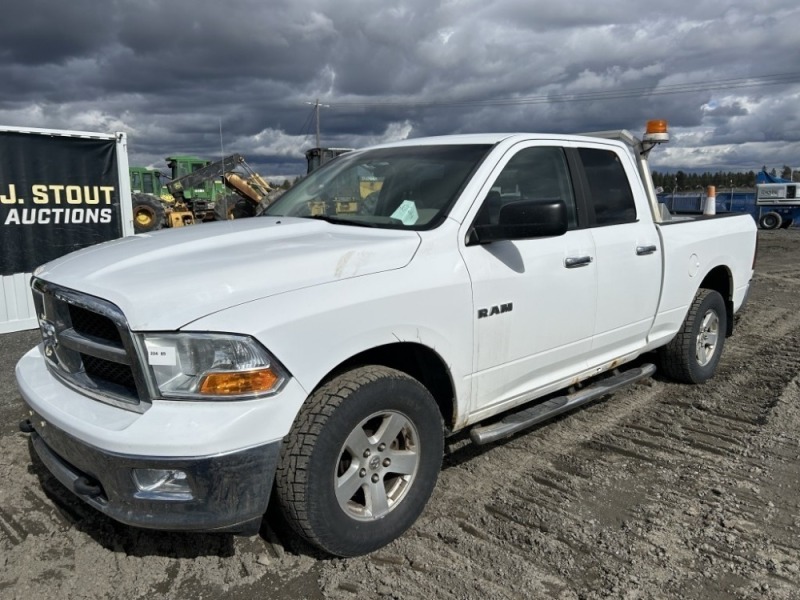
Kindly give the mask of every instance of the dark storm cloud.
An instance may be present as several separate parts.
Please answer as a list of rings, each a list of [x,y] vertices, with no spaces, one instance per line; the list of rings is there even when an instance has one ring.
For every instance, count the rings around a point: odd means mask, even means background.
[[[306,103],[320,98],[323,145],[360,146],[396,138],[458,132],[530,130],[568,133],[625,127],[639,132],[645,120],[656,117],[669,119],[675,136],[670,148],[653,156],[657,167],[757,168],[774,162],[799,164],[800,40],[796,33],[800,10],[794,0],[763,0],[756,11],[744,0],[721,4],[704,0],[678,0],[668,3],[575,1],[569,4],[529,0],[376,2],[364,0],[264,1],[128,0],[86,1],[30,0],[5,7],[0,29],[0,123],[9,125],[128,132],[132,163],[162,165],[167,154],[192,153],[212,157],[223,151],[240,151],[267,176],[302,172],[302,151],[314,144],[313,108]],[[795,78],[775,86],[765,79],[743,88],[731,80],[794,72]],[[730,83],[710,89],[705,82],[725,80]]]
[[[51,0],[25,0],[21,2],[6,3],[3,8],[3,17],[0,21],[0,59],[4,64],[15,63],[28,67],[45,64],[62,64],[74,58],[93,56],[97,49],[113,40],[113,31],[107,27],[107,7],[98,11],[97,3],[90,0],[76,0],[68,2],[59,2]]]

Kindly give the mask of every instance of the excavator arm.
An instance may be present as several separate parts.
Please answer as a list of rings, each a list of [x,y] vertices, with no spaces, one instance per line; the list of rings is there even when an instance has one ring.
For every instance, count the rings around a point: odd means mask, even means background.
[[[214,162],[189,174],[166,183],[166,187],[176,200],[185,201],[184,190],[200,185],[209,180],[222,177],[226,173],[245,163],[244,157],[237,153],[226,157],[219,161]]]
[[[254,173],[248,178],[242,177],[239,173],[231,172],[227,172],[223,174],[223,179],[226,186],[243,197],[257,204],[266,198],[272,189],[268,182],[258,174]]]

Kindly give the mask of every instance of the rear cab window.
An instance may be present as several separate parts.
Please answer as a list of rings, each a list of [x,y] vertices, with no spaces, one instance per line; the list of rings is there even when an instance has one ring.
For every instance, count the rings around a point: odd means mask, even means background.
[[[591,148],[579,148],[578,152],[582,163],[588,186],[588,194],[590,219],[595,226],[605,226],[637,222],[637,213],[634,198],[626,172],[617,153],[610,150]]]

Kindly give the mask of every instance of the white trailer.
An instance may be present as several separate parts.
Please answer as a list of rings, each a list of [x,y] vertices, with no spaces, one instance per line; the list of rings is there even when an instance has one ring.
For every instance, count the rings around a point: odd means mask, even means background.
[[[31,275],[38,266],[80,248],[133,234],[126,133],[104,133],[0,126],[0,255],[0,334],[38,327],[30,286]]]

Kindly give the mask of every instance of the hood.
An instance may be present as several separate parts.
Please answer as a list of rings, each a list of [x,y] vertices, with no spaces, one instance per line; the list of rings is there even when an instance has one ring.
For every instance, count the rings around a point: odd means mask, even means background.
[[[329,223],[310,219],[257,217],[249,219],[205,224],[132,236],[86,248],[45,264],[34,273],[42,279],[113,302],[123,311],[132,330],[173,330],[214,312],[250,301],[302,288],[403,267],[409,263],[420,243],[420,236],[415,232],[367,228]]]

